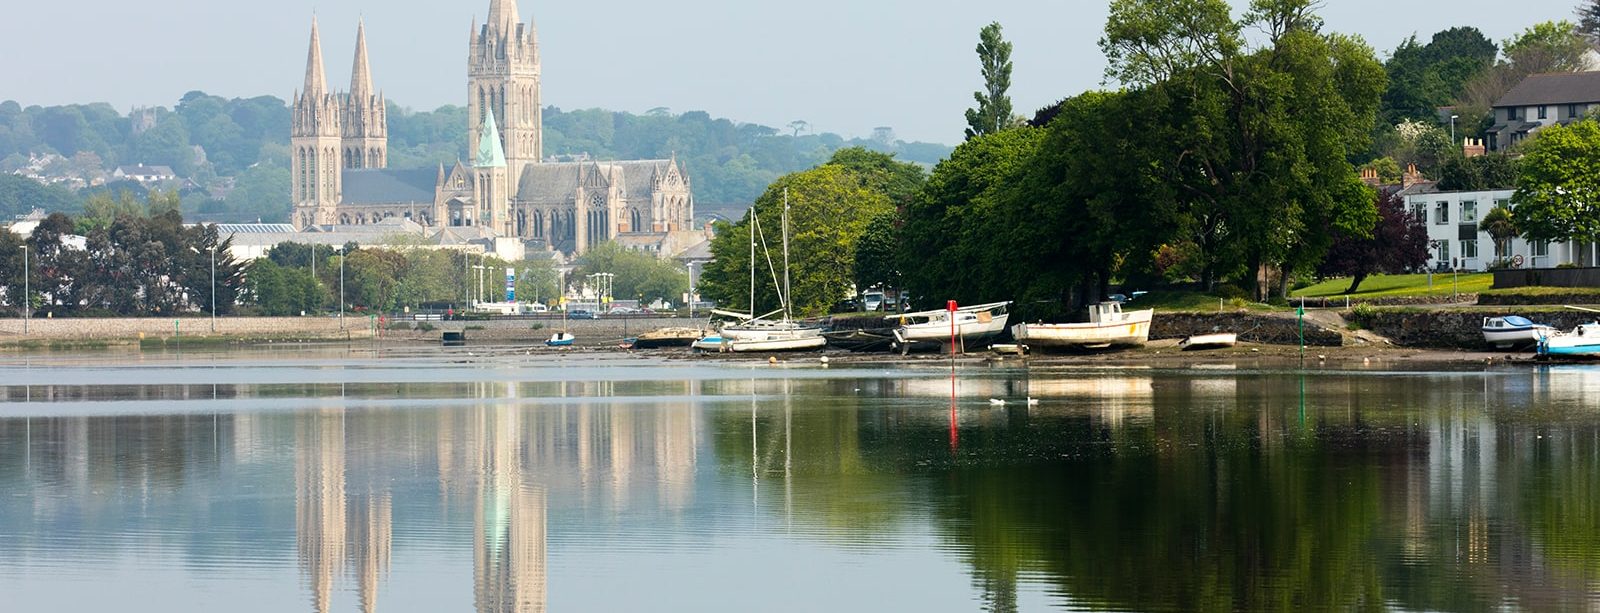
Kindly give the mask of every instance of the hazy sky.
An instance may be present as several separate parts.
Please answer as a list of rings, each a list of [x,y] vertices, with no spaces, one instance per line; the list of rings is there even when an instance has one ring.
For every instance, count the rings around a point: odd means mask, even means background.
[[[815,0],[782,3],[757,0],[593,0],[553,2],[521,0],[521,17],[537,19],[543,58],[543,103],[568,109],[594,107],[641,112],[656,106],[778,126],[803,118],[818,130],[865,136],[876,126],[892,126],[901,139],[954,143],[960,141],[967,109],[980,82],[974,50],[979,27],[998,20],[1015,46],[1012,96],[1017,110],[1025,113],[1070,94],[1099,86],[1105,64],[1097,46],[1108,0]],[[124,110],[136,105],[172,105],[186,91],[198,89],[222,96],[289,95],[301,83],[312,11],[321,22],[329,80],[347,89],[357,20],[365,16],[375,81],[394,102],[417,109],[464,103],[467,36],[474,16],[482,21],[490,0],[102,0],[7,0],[0,14],[0,97],[28,105],[104,101]],[[1539,20],[1571,18],[1576,0],[1326,0],[1322,14],[1332,29],[1362,35],[1383,57],[1404,37],[1461,25],[1477,26],[1497,42]]]

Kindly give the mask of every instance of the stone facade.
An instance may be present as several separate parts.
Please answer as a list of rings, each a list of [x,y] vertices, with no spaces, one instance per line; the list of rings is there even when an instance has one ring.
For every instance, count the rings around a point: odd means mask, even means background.
[[[388,169],[385,100],[373,87],[363,26],[359,27],[350,92],[336,95],[327,88],[317,26],[314,20],[304,88],[295,94],[291,141],[293,210],[290,222],[300,231],[336,225],[363,225],[401,217],[431,229],[469,229],[489,237],[522,239],[530,250],[551,249],[575,255],[608,240],[669,258],[705,240],[705,232],[695,227],[691,180],[676,160],[549,162],[543,160],[540,56],[536,28],[520,19],[515,0],[491,0],[488,21],[471,26],[467,70],[470,161],[432,169],[404,170]]]

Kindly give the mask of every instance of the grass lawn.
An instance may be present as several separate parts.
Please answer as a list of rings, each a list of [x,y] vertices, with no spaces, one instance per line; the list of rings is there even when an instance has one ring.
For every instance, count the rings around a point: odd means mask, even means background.
[[[1451,273],[1435,273],[1432,277],[1432,288],[1429,287],[1429,274],[1397,275],[1376,275],[1365,279],[1353,297],[1441,296],[1447,296],[1457,293],[1478,293],[1489,290],[1493,283],[1493,273],[1460,273],[1453,285]],[[1292,292],[1292,296],[1312,298],[1345,296],[1351,280],[1347,278],[1329,280]]]
[[[1284,309],[1288,307],[1275,307],[1266,304],[1231,300],[1221,300],[1215,296],[1206,293],[1163,291],[1154,291],[1139,297],[1123,306],[1128,310],[1153,309],[1161,311],[1202,312],[1215,312],[1219,310],[1219,303],[1226,311],[1235,311],[1241,308],[1253,311],[1268,311]]]

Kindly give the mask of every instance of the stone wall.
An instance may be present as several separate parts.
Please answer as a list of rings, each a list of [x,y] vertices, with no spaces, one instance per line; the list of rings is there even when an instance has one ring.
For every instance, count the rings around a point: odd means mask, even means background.
[[[1182,339],[1190,336],[1223,332],[1238,333],[1240,341],[1263,344],[1296,345],[1300,344],[1300,324],[1294,315],[1241,312],[1207,313],[1157,313],[1152,322],[1151,339]],[[1312,346],[1342,346],[1344,336],[1338,331],[1328,329],[1308,319],[1305,323],[1305,343]]]
[[[546,340],[554,333],[563,329],[563,321],[558,319],[499,319],[479,321],[465,321],[425,322],[435,329],[427,331],[387,329],[380,331],[380,337],[384,339],[433,343],[440,342],[443,331],[461,331],[465,333],[468,345],[519,344],[538,344]],[[575,344],[583,346],[616,346],[625,338],[632,337],[644,332],[666,327],[702,328],[706,321],[703,317],[695,319],[667,317],[614,317],[594,320],[570,320],[565,323],[566,330],[576,338]]]
[[[1481,330],[1484,317],[1508,315],[1521,315],[1533,321],[1568,331],[1582,323],[1594,322],[1600,315],[1561,309],[1508,309],[1501,311],[1430,311],[1399,309],[1377,309],[1363,313],[1352,313],[1350,317],[1364,327],[1391,340],[1398,345],[1409,347],[1478,350],[1487,350]]]
[[[1528,269],[1507,269],[1494,271],[1493,288],[1500,289],[1534,286],[1553,287],[1600,287],[1600,268],[1589,267],[1585,268]]]
[[[368,321],[363,317],[346,317],[342,325],[338,317],[220,317],[215,320],[215,332],[212,331],[212,319],[204,317],[185,317],[176,319],[164,318],[33,318],[26,323],[26,334],[23,320],[14,318],[0,319],[0,340],[12,341],[29,339],[50,340],[129,340],[142,338],[166,338],[174,336],[309,339],[366,338],[370,336]]]

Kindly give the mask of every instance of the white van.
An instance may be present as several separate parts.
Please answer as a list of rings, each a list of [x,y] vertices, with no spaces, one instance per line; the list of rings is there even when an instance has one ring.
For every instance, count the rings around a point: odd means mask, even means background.
[[[863,305],[866,311],[871,312],[879,311],[883,309],[885,300],[885,296],[883,292],[877,291],[868,292],[863,295]]]

